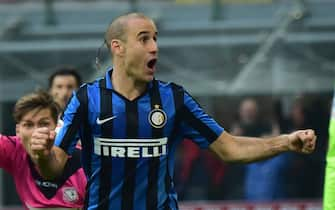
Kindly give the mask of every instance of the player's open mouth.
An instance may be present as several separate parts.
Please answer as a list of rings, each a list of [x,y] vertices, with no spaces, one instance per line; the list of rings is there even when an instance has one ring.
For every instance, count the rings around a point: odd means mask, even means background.
[[[147,63],[147,67],[151,69],[154,69],[157,61],[157,59],[156,58],[149,60],[149,62]]]

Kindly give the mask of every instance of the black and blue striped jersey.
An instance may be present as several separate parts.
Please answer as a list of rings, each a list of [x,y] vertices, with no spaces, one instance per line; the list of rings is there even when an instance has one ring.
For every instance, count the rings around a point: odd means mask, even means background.
[[[174,189],[173,177],[174,171],[174,154],[179,143],[185,138],[191,139],[201,147],[206,148],[223,132],[223,128],[204,112],[197,102],[180,86],[173,83],[165,83],[155,79],[149,83],[146,90],[142,95],[131,101],[114,91],[111,81],[112,70],[108,70],[105,77],[84,85],[74,94],[63,115],[64,125],[56,137],[55,144],[70,154],[74,151],[77,140],[81,138],[82,148],[82,163],[88,180],[86,202],[86,209],[137,210],[178,210],[177,195]]]

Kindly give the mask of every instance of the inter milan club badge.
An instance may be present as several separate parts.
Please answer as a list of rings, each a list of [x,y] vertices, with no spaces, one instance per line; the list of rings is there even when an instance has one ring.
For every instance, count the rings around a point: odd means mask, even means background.
[[[162,109],[161,110],[159,105],[154,105],[154,109],[149,113],[148,119],[150,124],[155,128],[161,128],[165,125],[167,121],[167,117],[165,112]]]

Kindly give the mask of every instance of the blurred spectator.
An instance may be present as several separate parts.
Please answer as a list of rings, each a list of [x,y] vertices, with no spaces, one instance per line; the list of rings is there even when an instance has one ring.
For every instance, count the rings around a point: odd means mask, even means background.
[[[290,192],[289,196],[293,198],[314,198],[322,196],[322,186],[324,174],[325,154],[325,147],[328,131],[327,133],[328,119],[329,113],[326,111],[328,106],[319,99],[308,99],[304,97],[297,97],[293,103],[289,119],[289,127],[288,132],[296,129],[311,128],[315,129],[318,134],[318,138],[316,152],[312,155],[308,157],[298,154],[291,154],[293,160],[291,161],[289,178],[288,182],[290,186]],[[310,184],[306,188],[306,183]]]
[[[206,199],[211,200],[223,199],[223,180],[225,172],[225,164],[207,150],[202,150],[195,144],[191,140],[185,139],[181,145],[181,152],[180,163],[179,165],[180,169],[178,175],[178,193],[181,200],[185,199],[190,200],[198,199],[198,195],[203,198],[206,197]],[[195,184],[204,192],[195,192],[198,190],[192,188],[193,181],[197,183]],[[191,176],[194,174],[201,175],[198,177]],[[194,171],[200,171],[198,173]]]
[[[63,67],[59,67],[50,75],[49,80],[49,91],[52,96],[53,96],[54,100],[58,103],[61,108],[62,112],[63,111],[68,102],[71,97],[74,90],[78,89],[82,82],[81,76],[80,76],[78,72],[79,72],[75,67],[65,66],[61,66]]]
[[[80,86],[82,82],[81,76],[80,76],[78,72],[79,72],[75,67],[67,66],[60,66],[62,67],[57,67],[55,71],[49,76],[48,81],[48,86],[49,92],[50,94],[57,103],[61,109],[59,114],[59,118],[57,123],[56,132],[58,132],[63,125],[64,123],[62,119],[61,118],[62,113],[64,110],[71,97],[72,97],[73,91],[77,90]]]
[[[245,168],[245,198],[248,200],[263,201],[268,200],[281,199],[286,197],[285,186],[284,188],[286,170],[288,158],[287,154],[282,154],[274,158],[247,165]],[[263,137],[277,135],[279,132],[279,126],[275,123],[271,123],[269,120],[267,121],[262,120],[259,113],[257,102],[254,99],[248,98],[241,102],[239,112],[239,121],[233,125],[232,133],[236,135],[240,135],[254,137]]]

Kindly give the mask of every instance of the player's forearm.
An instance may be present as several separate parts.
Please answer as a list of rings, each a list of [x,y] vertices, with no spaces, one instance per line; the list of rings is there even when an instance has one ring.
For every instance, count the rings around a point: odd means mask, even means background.
[[[214,142],[211,146],[211,148],[222,160],[230,162],[238,162],[247,163],[269,158],[278,154],[289,150],[289,140],[287,135],[281,135],[276,137],[266,138],[240,137],[227,134],[222,134],[217,141]]]
[[[276,155],[289,150],[288,144],[289,146],[289,140],[287,135],[280,135],[280,136],[262,139],[261,138],[241,137],[234,137],[236,140],[236,145],[239,149],[237,150],[238,154],[236,155],[237,161],[243,162],[247,163],[269,158]]]
[[[41,176],[47,179],[53,179],[57,177],[62,174],[64,166],[63,160],[57,154],[57,149],[54,147],[51,151],[49,155],[44,157],[40,157],[36,159],[36,160],[40,174],[41,174]]]

